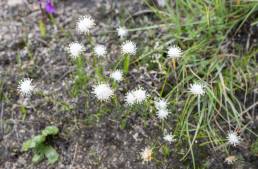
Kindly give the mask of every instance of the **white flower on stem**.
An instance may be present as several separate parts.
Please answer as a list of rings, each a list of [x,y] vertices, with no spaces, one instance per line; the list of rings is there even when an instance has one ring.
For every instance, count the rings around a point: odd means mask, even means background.
[[[228,131],[227,139],[228,143],[234,146],[238,145],[239,143],[240,145],[241,137],[239,136],[238,135],[236,132],[231,131],[229,133]]]
[[[106,47],[103,45],[96,45],[94,48],[94,53],[99,57],[104,57],[107,53]]]
[[[128,92],[125,97],[126,104],[129,105],[133,105],[135,102],[135,96],[134,96],[132,91],[130,92]]]
[[[110,74],[110,76],[113,80],[118,82],[122,81],[123,77],[123,74],[121,70],[116,70]]]
[[[236,156],[232,155],[233,156],[227,156],[229,157],[225,158],[225,163],[227,163],[229,165],[233,164],[237,159]]]
[[[91,16],[87,15],[85,16],[84,16],[78,19],[80,20],[77,21],[77,25],[76,27],[78,32],[81,33],[89,33],[92,28],[96,25],[94,20]]]
[[[19,93],[23,96],[27,96],[31,95],[32,91],[33,91],[34,87],[32,84],[32,80],[28,78],[24,78],[24,79],[20,81],[17,90],[18,88]]]
[[[168,53],[167,51],[169,58],[174,59],[176,59],[182,57],[182,52],[181,48],[180,48],[177,46],[174,45],[168,48]]]
[[[74,59],[80,56],[85,49],[83,45],[77,42],[73,42],[69,44],[68,51],[73,59]]]
[[[113,90],[108,84],[102,83],[103,84],[99,84],[95,86],[94,86],[93,90],[93,94],[95,94],[95,96],[96,96],[98,100],[102,101],[106,101],[114,95],[114,91]]]
[[[153,152],[152,148],[148,147],[144,147],[146,148],[142,149],[142,152],[140,154],[143,161],[144,162],[148,162],[152,160],[152,156]]]
[[[127,36],[128,34],[128,30],[124,27],[120,27],[118,28],[117,29],[117,33],[120,38],[123,38]]]
[[[125,100],[128,105],[132,105],[136,103],[139,104],[145,101],[148,95],[147,94],[146,90],[142,89],[143,88],[139,88],[139,89],[128,92],[125,97]]]
[[[167,101],[165,99],[161,98],[162,99],[156,99],[158,100],[154,101],[154,106],[155,104],[156,109],[160,110],[161,109],[167,109]]]
[[[126,41],[125,43],[124,41],[121,47],[122,54],[126,54],[135,55],[136,53],[137,48],[135,43],[131,41]]]
[[[158,118],[161,120],[163,120],[167,118],[170,113],[167,109],[159,109],[156,114],[157,114]]]
[[[133,90],[133,94],[135,98],[136,103],[140,103],[144,101],[145,101],[146,97],[147,99],[147,94],[146,90],[145,90],[141,88],[138,89],[134,91]]]
[[[204,89],[204,85],[196,83],[192,84],[191,83],[189,91],[193,94],[196,95],[204,95],[205,93]]]
[[[175,141],[177,140],[173,137],[176,137],[170,133],[166,134],[165,134],[163,138],[163,139],[169,143],[170,144]]]

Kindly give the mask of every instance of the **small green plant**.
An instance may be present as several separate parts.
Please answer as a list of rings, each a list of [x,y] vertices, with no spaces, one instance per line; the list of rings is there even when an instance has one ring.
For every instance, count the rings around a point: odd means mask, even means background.
[[[251,146],[251,152],[253,155],[258,156],[258,139],[256,139],[256,140]]]
[[[42,130],[42,131],[40,135],[37,135],[28,140],[23,143],[23,147],[22,148],[25,152],[31,149],[33,150],[33,156],[32,161],[33,163],[37,163],[41,161],[46,157],[48,161],[48,164],[52,164],[56,162],[58,160],[59,156],[56,150],[51,146],[46,144],[45,142],[47,137],[50,136],[57,135],[59,131],[59,130],[57,127],[53,126],[49,126]]]
[[[162,151],[162,153],[166,159],[167,158],[170,156],[171,152],[170,148],[166,145],[162,145],[161,149]]]

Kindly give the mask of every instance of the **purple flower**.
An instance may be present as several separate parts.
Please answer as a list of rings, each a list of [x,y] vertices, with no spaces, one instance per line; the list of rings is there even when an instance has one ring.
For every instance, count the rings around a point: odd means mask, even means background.
[[[47,0],[47,2],[45,6],[45,10],[48,14],[52,14],[56,12],[56,10],[51,1],[52,0]]]

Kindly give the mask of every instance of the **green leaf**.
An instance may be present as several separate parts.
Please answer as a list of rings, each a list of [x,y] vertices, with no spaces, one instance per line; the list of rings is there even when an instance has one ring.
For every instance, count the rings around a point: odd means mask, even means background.
[[[45,146],[44,151],[45,156],[47,157],[48,161],[49,164],[53,164],[54,163],[58,160],[59,156],[55,149],[51,146]]]
[[[27,151],[31,148],[34,148],[36,145],[36,143],[31,139],[28,140],[23,143],[23,148],[22,149],[23,151]]]
[[[49,126],[45,128],[42,132],[43,135],[46,136],[50,135],[54,135],[58,134],[59,130],[56,126]]]
[[[40,153],[35,153],[33,156],[32,161],[33,163],[37,163],[43,160],[44,156],[44,154]]]
[[[35,146],[34,147],[38,145],[39,144],[40,144],[44,142],[46,138],[44,135],[38,135],[32,138],[33,143],[34,141],[33,146],[35,143]]]

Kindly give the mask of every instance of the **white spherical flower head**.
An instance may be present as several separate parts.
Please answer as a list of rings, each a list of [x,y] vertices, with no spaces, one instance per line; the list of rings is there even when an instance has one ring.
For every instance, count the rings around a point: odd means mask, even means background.
[[[136,53],[137,48],[135,43],[131,41],[126,41],[125,43],[124,41],[121,47],[121,50],[123,54],[126,54],[135,55]]]
[[[135,102],[135,98],[132,92],[128,92],[125,97],[125,101],[127,105],[133,105]]]
[[[114,92],[112,88],[107,84],[106,84],[102,83],[104,84],[99,84],[95,86],[94,85],[93,93],[97,98],[98,100],[102,101],[106,101],[114,95]]]
[[[230,131],[229,133],[228,131],[227,139],[228,143],[234,146],[238,145],[238,143],[239,145],[241,140],[240,136],[237,136],[239,135],[235,132]]]
[[[173,137],[176,137],[170,133],[165,135],[164,135],[163,139],[169,143],[170,144],[175,141],[177,140]]]
[[[159,99],[155,101],[154,100],[154,104],[156,108],[156,109],[160,110],[161,109],[167,109],[167,101],[166,100],[162,98],[163,99]]]
[[[189,89],[192,94],[197,95],[204,95],[205,94],[204,87],[202,84],[194,83],[196,84],[191,84],[190,87],[190,89]]]
[[[79,19],[77,22],[77,31],[80,33],[89,33],[91,29],[95,26],[95,22],[93,18],[92,20],[92,17],[88,15],[87,15],[85,16],[84,16],[80,18]]]
[[[176,59],[181,57],[182,56],[182,52],[181,48],[180,48],[177,46],[174,45],[168,48],[168,56],[172,59]]]
[[[165,109],[161,109],[157,111],[157,115],[160,120],[163,120],[167,118],[170,112],[167,110]]]
[[[139,104],[146,100],[147,96],[148,96],[146,91],[141,88],[139,88],[139,89],[128,92],[125,97],[125,100],[128,105],[132,105],[137,103]]]
[[[33,91],[34,87],[32,84],[32,80],[28,78],[25,78],[19,82],[18,89],[19,93],[24,96],[28,96],[31,95],[32,91]]]
[[[140,103],[146,100],[147,96],[147,93],[144,89],[140,88],[134,91],[133,92],[134,98],[135,96],[135,101],[138,103]]]
[[[71,57],[75,59],[76,58],[80,56],[81,54],[85,49],[83,45],[77,42],[73,42],[69,44],[68,51],[70,53]]]
[[[96,45],[94,48],[94,53],[99,57],[104,57],[107,53],[106,47],[103,45]]]
[[[122,81],[123,77],[123,74],[121,70],[116,70],[110,74],[110,76],[113,80],[118,82]]]
[[[148,147],[147,147],[145,148],[144,148],[140,154],[143,161],[144,162],[148,162],[152,160],[152,155],[153,153],[152,148]]]
[[[117,29],[117,33],[120,38],[123,38],[127,36],[128,34],[128,30],[124,27],[120,27],[118,28]]]

